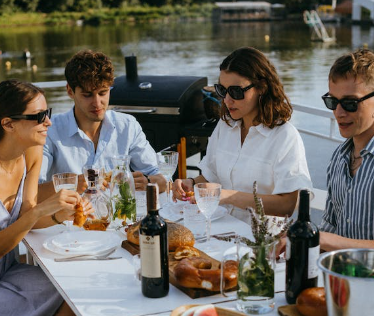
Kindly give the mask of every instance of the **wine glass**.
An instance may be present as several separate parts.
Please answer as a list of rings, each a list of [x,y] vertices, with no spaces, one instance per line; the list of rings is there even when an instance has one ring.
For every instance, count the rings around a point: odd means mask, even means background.
[[[217,183],[199,183],[194,185],[194,191],[196,202],[200,210],[205,216],[207,219],[208,224],[207,225],[207,239],[206,243],[201,246],[201,250],[206,251],[212,251],[216,250],[215,247],[210,244],[211,226],[211,217],[216,210],[219,204],[221,192],[221,185]]]
[[[63,173],[53,174],[52,179],[53,183],[55,192],[57,193],[61,190],[63,189],[75,191],[77,190],[78,182],[78,175],[74,173],[65,172],[67,173]],[[66,221],[67,229],[69,231],[71,230],[72,222],[73,221]]]
[[[167,182],[167,185],[166,190],[167,196],[166,205],[170,203],[170,184],[172,181],[172,177],[175,172],[178,165],[178,152],[172,151],[162,151],[157,153],[157,160],[159,172],[164,176]]]

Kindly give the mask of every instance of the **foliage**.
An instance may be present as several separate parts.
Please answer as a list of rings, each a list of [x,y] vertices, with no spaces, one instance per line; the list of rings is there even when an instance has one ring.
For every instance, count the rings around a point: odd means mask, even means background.
[[[253,193],[255,204],[255,208],[246,208],[250,212],[251,220],[252,233],[254,237],[254,242],[244,237],[240,237],[242,242],[243,242],[250,246],[256,246],[269,244],[275,241],[280,239],[288,229],[293,222],[286,216],[283,220],[279,220],[275,217],[270,221],[268,216],[265,215],[262,199],[257,196],[257,182],[255,181],[253,185]],[[278,230],[280,232],[273,234],[274,230]]]
[[[118,218],[126,220],[127,218],[132,221],[135,221],[136,215],[136,201],[131,192],[130,186],[128,182],[123,182],[119,184],[119,195],[113,197],[115,201],[115,210],[113,215],[113,219]]]

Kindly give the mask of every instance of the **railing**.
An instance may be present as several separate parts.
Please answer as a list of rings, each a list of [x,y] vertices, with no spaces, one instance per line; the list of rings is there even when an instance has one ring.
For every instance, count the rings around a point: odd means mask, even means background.
[[[301,128],[296,128],[301,132],[310,135],[337,142],[342,143],[343,139],[334,136],[335,134],[336,120],[334,115],[332,111],[321,109],[316,108],[303,105],[296,104],[292,104],[294,110],[300,112],[309,114],[321,117],[327,118],[330,120],[329,133],[328,135],[308,130]]]

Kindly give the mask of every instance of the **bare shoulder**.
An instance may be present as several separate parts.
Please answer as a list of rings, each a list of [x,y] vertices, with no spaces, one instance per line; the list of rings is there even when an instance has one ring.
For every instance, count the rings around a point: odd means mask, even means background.
[[[31,170],[32,168],[36,166],[40,166],[42,162],[43,154],[43,146],[35,146],[28,148],[25,152],[25,157],[27,172]]]

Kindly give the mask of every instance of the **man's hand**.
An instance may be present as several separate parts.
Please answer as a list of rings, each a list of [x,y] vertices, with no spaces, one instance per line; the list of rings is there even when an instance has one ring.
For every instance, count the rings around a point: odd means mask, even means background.
[[[132,173],[134,179],[135,185],[135,189],[138,191],[145,191],[148,183],[148,179],[144,176],[142,172],[138,171],[136,171]]]

